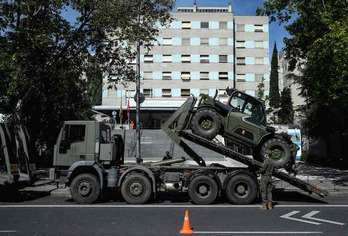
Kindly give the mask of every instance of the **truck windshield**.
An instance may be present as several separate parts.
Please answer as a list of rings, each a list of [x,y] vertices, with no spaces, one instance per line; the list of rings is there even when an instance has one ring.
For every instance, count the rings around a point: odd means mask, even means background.
[[[264,113],[263,106],[261,103],[254,99],[243,94],[238,92],[238,93],[233,94],[231,100],[230,104],[236,111],[241,112],[250,116],[253,121],[259,122],[263,124],[265,123],[265,117]]]

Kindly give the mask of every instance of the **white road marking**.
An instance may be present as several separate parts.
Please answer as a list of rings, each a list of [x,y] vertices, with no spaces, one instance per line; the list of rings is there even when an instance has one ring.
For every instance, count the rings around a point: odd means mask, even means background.
[[[301,217],[303,218],[310,219],[308,220],[313,220],[321,222],[334,224],[338,225],[342,225],[342,226],[346,224],[344,223],[342,223],[328,220],[312,217],[313,216],[320,212],[321,211],[313,211]]]
[[[0,205],[0,208],[260,208],[260,205],[126,205],[94,205],[96,204],[88,205],[81,205],[76,204],[72,205]],[[314,208],[347,208],[348,205],[278,205],[273,209],[275,210],[278,208],[303,208],[307,207]]]
[[[14,230],[0,230],[0,233],[15,233],[18,231]]]
[[[284,215],[283,215],[279,217],[282,218],[295,221],[306,223],[311,224],[318,225],[322,224],[321,223],[309,221],[308,220],[304,220],[290,217],[292,216],[300,212],[301,211],[293,211]]]
[[[316,231],[243,231],[245,232],[241,231],[194,231],[194,234],[322,234],[322,232]]]

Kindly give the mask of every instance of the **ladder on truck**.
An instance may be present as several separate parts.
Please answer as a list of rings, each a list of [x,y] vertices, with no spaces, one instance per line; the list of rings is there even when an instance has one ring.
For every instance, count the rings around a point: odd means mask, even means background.
[[[186,143],[184,139],[188,140],[209,149],[246,165],[252,170],[258,170],[262,165],[262,163],[238,152],[237,152],[221,143],[217,143],[194,134],[186,129],[190,117],[192,113],[197,100],[194,96],[190,96],[182,106],[175,112],[172,115],[162,126],[162,130],[178,145],[195,161],[197,162],[199,166],[206,166],[205,161]],[[310,184],[283,171],[275,168],[273,176],[309,193],[315,193],[322,197],[327,196],[328,192]]]

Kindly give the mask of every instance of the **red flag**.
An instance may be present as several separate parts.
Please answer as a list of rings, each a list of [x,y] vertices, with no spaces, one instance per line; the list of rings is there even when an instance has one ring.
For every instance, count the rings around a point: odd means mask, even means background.
[[[130,105],[129,100],[128,98],[127,109],[127,117],[129,117]]]

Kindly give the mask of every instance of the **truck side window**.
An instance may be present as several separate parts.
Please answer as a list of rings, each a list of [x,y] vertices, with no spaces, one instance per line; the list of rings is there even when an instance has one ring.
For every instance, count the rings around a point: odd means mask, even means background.
[[[84,141],[85,139],[85,134],[86,126],[84,125],[70,125],[69,133],[68,138],[69,142],[71,143]]]

